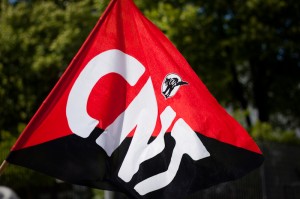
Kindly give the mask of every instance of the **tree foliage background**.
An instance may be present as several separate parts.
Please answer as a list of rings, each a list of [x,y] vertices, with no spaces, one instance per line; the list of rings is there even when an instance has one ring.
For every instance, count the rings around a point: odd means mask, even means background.
[[[300,108],[299,104],[300,94],[300,0],[218,0],[208,1],[200,0],[196,1],[190,0],[134,0],[145,15],[161,29],[185,57],[211,92],[223,106],[229,110],[252,134],[258,138],[292,142],[296,140],[295,132],[300,126]],[[5,158],[16,139],[57,81],[84,41],[109,2],[108,0],[2,0],[0,11],[0,142],[0,153],[1,161]],[[9,169],[5,178],[6,183],[11,184],[18,182],[19,176]],[[36,174],[26,173],[29,177]],[[40,185],[36,180],[34,183]]]

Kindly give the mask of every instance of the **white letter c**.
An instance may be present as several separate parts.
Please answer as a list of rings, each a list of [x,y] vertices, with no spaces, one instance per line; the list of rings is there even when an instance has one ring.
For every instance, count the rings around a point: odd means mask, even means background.
[[[110,73],[116,73],[120,75],[133,87],[145,71],[145,67],[137,60],[133,57],[115,49],[104,52],[94,57],[84,68],[76,80],[69,94],[66,107],[66,114],[68,123],[70,128],[73,133],[83,138],[87,138],[97,125],[99,121],[89,116],[87,112],[87,106],[88,98],[93,88],[98,81],[104,76]]]

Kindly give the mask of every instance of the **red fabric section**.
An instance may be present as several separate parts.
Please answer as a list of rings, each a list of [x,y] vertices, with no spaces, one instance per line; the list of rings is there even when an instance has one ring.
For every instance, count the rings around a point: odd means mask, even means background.
[[[107,50],[114,49],[118,49],[134,57],[142,63],[145,67],[146,71],[135,86],[131,87],[127,82],[117,75],[113,74],[108,75],[96,84],[89,98],[87,110],[92,117],[102,120],[97,127],[104,129],[124,110],[139,92],[149,77],[151,77],[155,91],[158,104],[159,114],[168,106],[171,106],[177,114],[176,118],[182,118],[196,131],[208,137],[216,139],[222,142],[246,149],[257,153],[261,153],[256,144],[244,129],[230,116],[226,112],[218,103],[210,93],[189,65],[185,59],[159,29],[154,26],[150,21],[146,19],[133,3],[132,0],[113,0],[69,66],[65,73],[35,115],[14,146],[12,150],[15,150],[35,145],[65,136],[72,133],[68,126],[65,112],[68,95],[77,77],[89,61],[97,55]],[[170,73],[176,73],[189,85],[181,86],[176,95],[171,98],[166,99],[161,93],[161,88],[163,80]],[[159,119],[153,135],[158,135],[160,128]]]

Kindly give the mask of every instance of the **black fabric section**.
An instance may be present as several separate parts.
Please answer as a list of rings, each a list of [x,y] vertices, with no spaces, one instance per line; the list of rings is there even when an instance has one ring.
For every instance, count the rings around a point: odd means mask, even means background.
[[[131,198],[158,199],[156,198],[175,199],[184,198],[186,195],[222,182],[236,179],[243,176],[263,163],[263,159],[262,155],[215,140],[196,133],[210,154],[209,157],[196,161],[192,160],[188,155],[184,155],[181,161],[179,169],[174,179],[168,186],[153,192],[149,193],[142,197],[134,190],[135,185],[148,178],[167,170],[176,143],[170,133],[166,133],[164,137],[166,148],[160,153],[154,157],[141,163],[138,171],[128,184],[118,177],[118,172],[122,164],[131,143],[132,138],[126,138],[118,148],[114,152],[111,157],[108,157],[103,149],[94,142],[103,131],[99,129],[95,129],[91,135],[86,139],[73,135],[68,136],[32,147],[16,151],[11,152],[7,160],[12,163],[27,167],[47,174],[71,183],[89,186],[102,189],[115,190],[126,193]],[[154,138],[151,138],[151,144]]]
[[[220,142],[214,139],[209,138],[204,136],[200,134],[197,134],[211,155],[208,162],[206,159],[202,162],[197,162],[197,165],[204,165],[202,166],[214,165],[215,169],[213,169],[219,172],[214,173],[210,173],[209,177],[213,180],[218,181],[222,181],[222,177],[221,173],[225,173],[223,174],[231,177],[227,180],[239,178],[243,176],[248,173],[255,168],[259,167],[264,161],[264,157],[260,154],[247,150],[231,145]]]
[[[240,148],[209,138],[197,133],[197,135],[211,155],[209,157],[196,161],[192,160],[187,154],[183,156],[179,169],[173,181],[167,186],[157,191],[146,194],[143,198],[148,199],[164,198],[169,199],[178,199],[183,198],[192,193],[226,181],[230,181],[242,177],[254,169],[260,166],[263,162],[264,158],[262,155]],[[165,139],[166,147],[164,151],[152,159],[149,160],[140,165],[140,169],[126,186],[128,186],[128,190],[131,190],[130,195],[139,198],[139,195],[133,189],[136,184],[149,177],[159,173],[159,171],[163,172],[167,170],[172,155],[173,149],[175,145],[175,141],[170,133],[165,133]],[[172,143],[169,147],[169,143]]]
[[[87,139],[82,138],[74,134],[57,139],[31,147],[19,150],[13,151],[8,155],[7,161],[11,163],[32,169],[71,183],[111,190],[118,190],[109,180],[109,176],[111,172],[111,168],[109,165],[109,159],[104,150],[96,144],[95,139],[104,131],[96,128]]]
[[[209,187],[215,184],[236,179],[242,177],[254,169],[259,167],[263,163],[264,159],[263,155],[247,150],[231,145],[221,142],[217,140],[206,137],[200,134],[197,134],[210,154],[210,157],[199,161],[195,162],[195,167],[199,170],[204,170],[201,172],[195,172],[194,176],[199,182],[195,183],[190,186],[190,190],[193,192],[199,189],[199,186],[205,188]]]

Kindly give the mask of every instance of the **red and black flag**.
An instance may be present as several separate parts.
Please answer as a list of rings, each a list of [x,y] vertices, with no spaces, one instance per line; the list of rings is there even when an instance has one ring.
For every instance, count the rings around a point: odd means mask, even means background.
[[[262,164],[263,158],[261,151],[245,130],[218,104],[184,58],[158,28],[145,18],[131,0],[112,0],[105,12],[57,84],[32,119],[13,147],[7,159],[9,163],[23,166],[71,183],[97,188],[124,192],[132,198],[161,199],[181,198],[200,189],[240,177]]]

